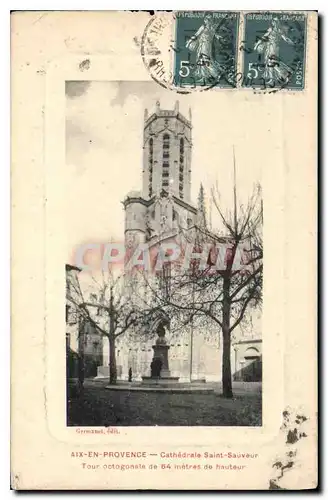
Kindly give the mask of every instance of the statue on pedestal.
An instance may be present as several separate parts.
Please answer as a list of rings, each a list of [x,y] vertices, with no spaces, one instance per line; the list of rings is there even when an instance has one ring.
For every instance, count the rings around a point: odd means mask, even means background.
[[[179,377],[171,376],[169,368],[168,353],[170,346],[165,336],[165,331],[164,324],[167,325],[169,324],[167,320],[161,322],[157,328],[157,337],[154,345],[152,346],[154,353],[152,361],[150,365],[151,373],[150,377],[148,376],[143,376],[142,379],[144,384],[148,383],[153,384],[166,386],[168,384],[175,384],[179,382]]]
[[[154,354],[153,359],[151,365],[151,377],[157,378],[162,377],[170,377],[170,373],[168,363],[168,351],[170,347],[167,343],[165,336],[165,330],[164,325],[160,324],[157,329],[157,337],[155,345],[153,345]]]

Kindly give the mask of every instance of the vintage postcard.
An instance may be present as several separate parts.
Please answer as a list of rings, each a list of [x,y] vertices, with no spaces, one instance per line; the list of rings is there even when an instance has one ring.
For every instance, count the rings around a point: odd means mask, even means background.
[[[316,178],[317,146],[317,12],[306,11],[224,11],[136,12],[15,12],[12,16],[12,438],[11,487],[18,490],[298,490],[317,488]]]

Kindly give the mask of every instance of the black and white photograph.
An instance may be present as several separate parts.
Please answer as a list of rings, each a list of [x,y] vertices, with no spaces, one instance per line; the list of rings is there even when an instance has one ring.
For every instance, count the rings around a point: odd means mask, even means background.
[[[214,110],[207,92],[177,95],[153,82],[66,81],[66,190],[67,203],[66,320],[66,366],[67,426],[262,426],[262,343],[263,217],[262,172],[264,157],[256,155],[256,146],[261,134],[246,128],[253,111],[246,101],[239,106],[236,121],[236,106],[226,93],[218,97],[221,105]]]

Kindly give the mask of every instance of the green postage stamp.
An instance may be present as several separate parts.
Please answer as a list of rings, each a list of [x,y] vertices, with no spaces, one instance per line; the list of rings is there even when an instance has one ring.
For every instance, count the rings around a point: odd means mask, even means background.
[[[175,60],[175,80],[177,85],[183,87],[187,86],[200,87],[216,86],[224,88],[234,87],[236,83],[235,75],[236,71],[238,44],[239,12],[193,12],[176,12]]]
[[[302,13],[271,13],[249,13],[245,15],[244,34],[244,39],[241,44],[241,49],[244,54],[242,86],[258,88],[272,88],[303,89],[305,77],[305,50],[306,28],[306,15]]]
[[[175,13],[175,29],[173,73],[174,86],[182,88],[213,87],[222,88],[247,87],[257,89],[278,89],[303,90],[305,77],[306,27],[307,15],[302,12],[270,12],[244,13],[221,11],[216,12],[200,11],[188,11]],[[239,29],[241,21],[243,28]]]

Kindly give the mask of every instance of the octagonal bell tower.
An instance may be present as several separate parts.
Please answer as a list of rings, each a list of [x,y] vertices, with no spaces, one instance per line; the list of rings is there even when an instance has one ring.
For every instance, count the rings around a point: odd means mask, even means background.
[[[145,110],[144,122],[144,144],[143,167],[143,187],[142,191],[144,199],[150,199],[163,190],[167,192],[186,203],[190,203],[190,197],[192,136],[191,111],[187,120],[179,111],[179,104],[177,101],[173,110],[164,110],[160,108],[160,103],[156,102],[155,112],[149,116],[147,110]]]
[[[177,101],[173,110],[162,110],[158,101],[154,111],[150,116],[145,109],[144,121],[142,187],[141,192],[130,192],[123,202],[126,216],[125,225],[125,235],[126,243],[148,241],[154,238],[161,238],[170,233],[175,232],[181,227],[191,227],[197,218],[197,208],[190,202],[191,188],[191,161],[192,139],[191,110],[187,119],[179,111],[179,105]]]

